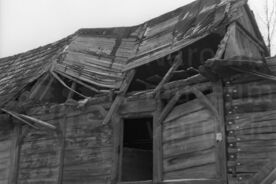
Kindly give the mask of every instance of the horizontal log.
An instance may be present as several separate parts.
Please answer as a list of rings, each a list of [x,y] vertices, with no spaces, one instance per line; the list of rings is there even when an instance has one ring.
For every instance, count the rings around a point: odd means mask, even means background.
[[[276,110],[276,95],[275,95],[269,94],[271,95],[267,95],[256,97],[239,99],[235,99],[230,102],[226,102],[225,106],[226,106],[227,113],[231,112],[233,113],[234,112],[237,114],[255,112],[260,112]]]
[[[235,167],[236,171],[236,172],[241,173],[256,173],[269,162],[269,159],[253,159],[255,160],[250,159],[246,159],[242,160],[240,159],[236,161],[228,161],[227,165],[229,166],[227,167]]]
[[[226,117],[227,121],[231,121],[234,120],[236,124],[247,124],[249,122],[257,122],[266,121],[275,120],[276,118],[276,111],[274,110],[270,111],[260,112],[249,113],[247,113],[239,114],[229,115]]]
[[[228,139],[228,142],[232,142],[230,143],[237,142],[253,141],[270,140],[276,140],[276,133],[271,133],[273,134],[262,134],[246,135],[242,135],[235,137],[230,137],[229,135]]]
[[[271,153],[275,152],[276,154],[276,146],[260,146],[256,147],[248,146],[242,146],[244,147],[228,148],[228,153],[231,154],[237,154],[241,153],[245,154],[249,153],[248,154],[260,153],[261,152]]]
[[[244,84],[238,84],[232,85],[228,87],[225,87],[224,93],[228,93],[231,94],[232,98],[236,98],[234,99],[241,98],[250,97],[255,96],[260,97],[264,95],[276,93],[276,83],[271,81],[265,80],[261,80],[263,81],[251,82]]]

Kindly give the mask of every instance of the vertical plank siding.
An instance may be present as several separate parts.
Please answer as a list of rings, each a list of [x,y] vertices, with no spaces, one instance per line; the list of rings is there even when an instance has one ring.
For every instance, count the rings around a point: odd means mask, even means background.
[[[227,128],[227,137],[228,145],[227,143],[228,161],[227,165],[228,167],[228,176],[230,184],[241,184],[249,182],[247,181],[254,182],[250,180],[257,175],[265,168],[267,164],[276,161],[276,108],[275,103],[276,87],[276,83],[272,81],[249,78],[248,76],[242,76],[244,77],[231,81],[226,81],[226,85],[224,89],[226,103],[225,104],[225,109]],[[248,78],[248,82],[244,80]]]

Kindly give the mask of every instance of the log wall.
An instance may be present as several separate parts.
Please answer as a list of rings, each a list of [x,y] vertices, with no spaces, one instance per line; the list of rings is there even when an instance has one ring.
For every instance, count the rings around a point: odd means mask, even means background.
[[[227,162],[229,183],[232,184],[254,183],[255,177],[260,174],[264,177],[269,174],[264,172],[271,163],[276,161],[276,107],[275,103],[276,91],[276,84],[274,81],[264,80],[250,76],[242,76],[237,79],[230,81],[226,81],[226,85],[224,90],[225,96],[225,108],[227,128],[228,142],[227,146],[228,156]]]

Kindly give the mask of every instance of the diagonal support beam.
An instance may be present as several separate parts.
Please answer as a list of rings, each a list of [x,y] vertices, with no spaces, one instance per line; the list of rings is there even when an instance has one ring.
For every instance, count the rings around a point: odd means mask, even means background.
[[[194,95],[198,98],[203,105],[205,105],[208,110],[214,115],[217,120],[219,120],[219,113],[216,108],[214,104],[199,90],[195,87],[192,87],[192,91]]]
[[[265,182],[269,181],[274,175],[274,180],[276,177],[276,163],[271,159],[269,159],[267,164],[262,167],[246,184],[272,184],[272,182],[268,183]]]
[[[175,106],[175,105],[181,97],[183,95],[190,91],[191,87],[190,86],[186,86],[186,87],[176,92],[176,94],[172,97],[168,103],[162,111],[160,115],[159,122],[162,123],[166,118]]]
[[[165,83],[166,83],[170,80],[173,75],[173,73],[180,67],[183,62],[182,55],[182,51],[179,51],[178,55],[175,57],[173,65],[171,67],[161,81],[155,89],[154,88],[153,95],[159,96],[161,90]]]
[[[53,130],[56,130],[56,127],[48,123],[43,121],[30,116],[25,115],[10,111],[5,109],[0,109],[4,112],[10,115],[16,119],[30,126],[35,129],[40,129],[38,128],[40,127],[36,126],[37,125]],[[35,125],[33,124],[37,124]]]
[[[109,110],[103,121],[103,124],[108,124],[111,119],[112,115],[118,110],[124,99],[124,97],[136,73],[134,69],[127,74],[125,79],[121,86],[120,90],[118,95],[113,102],[110,109]]]

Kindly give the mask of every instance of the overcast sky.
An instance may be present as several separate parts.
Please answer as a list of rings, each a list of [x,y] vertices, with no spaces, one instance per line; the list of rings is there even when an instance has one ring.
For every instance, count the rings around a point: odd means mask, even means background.
[[[81,28],[111,27],[122,26],[130,26],[139,24],[193,1],[194,0],[0,0],[0,57],[10,56],[25,51],[56,41],[73,33]],[[263,16],[262,12],[264,0],[249,0],[250,5],[253,10],[259,12],[256,16],[257,20],[261,16]]]

